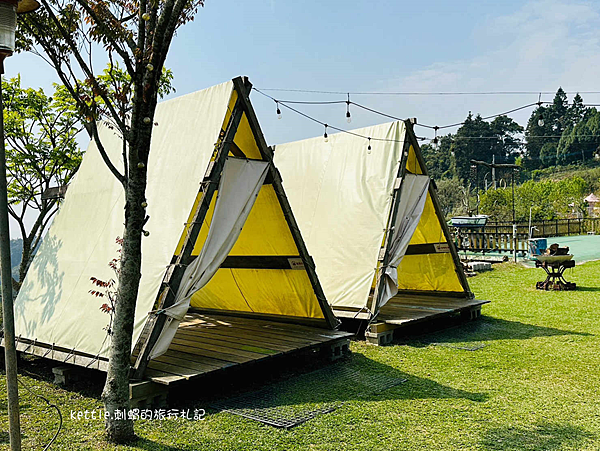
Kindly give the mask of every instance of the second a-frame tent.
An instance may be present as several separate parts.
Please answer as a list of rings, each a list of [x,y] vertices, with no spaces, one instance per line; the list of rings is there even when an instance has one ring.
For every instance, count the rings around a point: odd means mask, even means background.
[[[251,86],[247,79],[237,78],[230,82],[161,103],[157,107],[148,170],[146,235],[143,239],[141,277],[133,335],[136,377],[142,377],[149,361],[160,356],[168,350],[182,320],[191,308],[201,312],[283,322],[333,329],[337,322],[324,296],[314,268],[283,190],[279,173],[273,164],[271,150],[266,145],[248,96]],[[124,200],[122,187],[103,162],[93,141],[70,187],[63,204],[33,261],[15,303],[16,331],[20,343],[37,354],[86,366],[105,368],[110,338],[105,331],[110,317],[100,309],[103,299],[90,294],[93,278],[105,281],[116,278],[109,264],[118,254],[117,238],[123,235]],[[122,140],[108,125],[101,129],[101,141],[110,158],[119,163],[122,153]],[[229,342],[232,357],[261,355],[255,346],[241,351]],[[205,359],[203,365],[214,366],[221,362],[216,351],[216,358],[196,355],[188,365],[197,368],[196,359]],[[200,339],[194,336],[188,341],[204,340],[202,347],[211,349],[203,334]],[[171,358],[181,366],[181,358]],[[236,341],[244,343],[243,335]]]
[[[406,318],[420,317],[419,313],[450,311],[457,305],[470,306],[475,303],[437,199],[435,184],[429,177],[410,121],[391,123],[330,135],[326,141],[321,137],[275,146],[274,159],[282,175],[287,193],[309,250],[313,255],[324,291],[337,316],[371,320],[382,317],[382,309],[393,310],[387,317]],[[411,302],[400,302],[410,297]]]

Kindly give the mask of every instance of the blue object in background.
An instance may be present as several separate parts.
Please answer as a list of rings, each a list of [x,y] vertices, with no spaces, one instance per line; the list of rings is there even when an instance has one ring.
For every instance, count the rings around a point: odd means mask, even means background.
[[[547,250],[547,239],[545,238],[537,238],[535,239],[530,239],[529,242],[529,247],[530,255],[540,255]]]

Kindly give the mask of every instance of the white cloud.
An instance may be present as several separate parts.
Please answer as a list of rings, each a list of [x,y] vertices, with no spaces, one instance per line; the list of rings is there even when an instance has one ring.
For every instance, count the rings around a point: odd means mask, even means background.
[[[554,91],[560,86],[567,91],[598,90],[598,75],[600,71],[600,39],[597,31],[600,27],[600,5],[596,3],[547,0],[526,2],[521,8],[504,16],[490,18],[476,26],[472,33],[473,44],[477,51],[475,56],[467,60],[451,60],[451,55],[444,55],[445,59],[426,68],[415,71],[403,78],[386,83],[386,89],[401,91]],[[498,113],[537,100],[537,95],[523,96],[411,97],[403,98],[403,110],[410,108],[424,123],[448,123],[462,121],[469,110],[487,115]],[[599,103],[600,95],[584,95],[584,100],[589,103]],[[524,125],[529,116],[529,111],[513,116]],[[552,95],[545,95],[543,100],[552,100]]]

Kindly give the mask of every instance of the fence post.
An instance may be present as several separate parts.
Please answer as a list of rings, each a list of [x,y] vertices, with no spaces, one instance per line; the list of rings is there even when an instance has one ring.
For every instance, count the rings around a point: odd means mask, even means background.
[[[545,220],[542,220],[542,231],[541,236],[544,237],[545,237]]]

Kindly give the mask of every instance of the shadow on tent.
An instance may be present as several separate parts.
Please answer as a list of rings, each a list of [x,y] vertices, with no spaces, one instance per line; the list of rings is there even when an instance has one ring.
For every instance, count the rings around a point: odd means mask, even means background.
[[[485,316],[481,317],[479,321],[466,324],[464,324],[459,328],[448,329],[434,332],[426,336],[422,335],[402,342],[410,346],[419,347],[427,346],[432,343],[482,342],[507,339],[515,339],[524,340],[539,337],[545,337],[571,335],[586,336],[592,335],[588,333],[527,324],[520,322]]]
[[[42,287],[41,294],[34,299],[30,299],[18,298],[14,305],[15,313],[15,319],[24,323],[18,329],[24,331],[25,335],[32,336],[39,323],[42,324],[48,322],[53,316],[55,312],[56,300],[60,297],[62,290],[62,283],[64,276],[64,272],[59,272],[58,267],[58,254],[62,246],[62,240],[48,234],[44,239],[34,259],[29,268],[28,273],[35,273],[37,277],[37,283]],[[33,315],[29,312],[26,316],[27,303],[32,301],[42,306],[41,314]],[[21,289],[27,289],[26,285],[28,280],[26,278]]]

